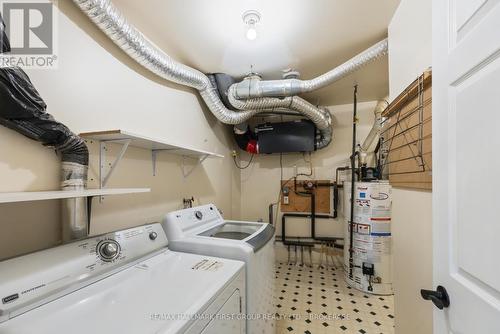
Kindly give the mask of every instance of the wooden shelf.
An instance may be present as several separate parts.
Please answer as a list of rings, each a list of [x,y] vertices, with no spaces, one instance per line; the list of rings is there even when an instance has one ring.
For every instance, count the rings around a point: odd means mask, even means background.
[[[213,157],[223,158],[223,155],[212,152],[197,149],[187,146],[170,143],[163,140],[160,140],[123,130],[106,130],[108,131],[103,131],[80,133],[80,136],[86,139],[91,139],[101,141],[108,141],[113,142],[130,140],[130,146],[148,149],[154,151],[169,151],[169,153],[179,155],[198,158]]]
[[[70,198],[115,195],[150,192],[150,188],[116,188],[114,189],[90,189],[74,191],[45,191],[23,192],[8,192],[0,193],[0,203],[7,203],[31,201],[48,200]]]

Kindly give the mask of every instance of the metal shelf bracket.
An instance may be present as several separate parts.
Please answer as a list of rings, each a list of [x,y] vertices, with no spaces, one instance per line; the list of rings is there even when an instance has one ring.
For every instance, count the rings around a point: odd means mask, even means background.
[[[197,166],[201,165],[206,159],[209,155],[207,154],[195,159],[197,159],[198,160],[196,164],[189,169],[186,169],[186,158],[191,158],[189,159],[193,160],[193,158],[188,156],[182,156],[182,162],[181,166],[183,177],[186,178],[193,173]]]
[[[184,155],[182,157],[181,167],[182,173],[184,178],[187,178],[196,168],[199,165],[208,157],[210,156],[210,154],[206,154],[199,157],[195,157]],[[152,170],[153,176],[156,176],[157,172],[157,159],[158,153],[162,152],[163,151],[175,151],[175,149],[169,150],[171,149],[153,149],[152,152]],[[186,164],[186,158],[190,159],[191,160],[197,160],[197,163],[188,170],[186,168],[188,164]]]
[[[99,187],[104,188],[112,175],[118,164],[122,159],[131,141],[130,139],[124,139],[122,140],[118,140],[100,141],[99,162],[100,167],[99,170]],[[110,165],[109,170],[107,170],[106,165],[106,158],[107,144],[109,143],[121,143],[122,145],[121,149],[118,155],[115,159]]]
[[[176,149],[152,149],[152,175],[155,176],[156,176],[157,164],[157,157],[158,153],[162,152],[163,151],[172,151]]]

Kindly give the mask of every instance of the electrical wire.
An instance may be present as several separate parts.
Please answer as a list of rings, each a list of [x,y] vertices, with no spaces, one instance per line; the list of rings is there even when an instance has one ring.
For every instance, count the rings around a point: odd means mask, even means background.
[[[285,187],[291,180],[295,180],[295,184],[298,176],[302,176],[311,177],[313,174],[313,170],[311,152],[309,152],[309,160],[305,160],[305,153],[303,153],[304,161],[309,164],[310,169],[309,173],[298,173],[288,179],[282,184],[281,184],[277,199],[277,201],[270,204],[276,205],[276,208],[274,220],[276,223],[278,216],[279,210],[281,206],[281,198]],[[284,154],[280,153],[280,183],[283,179],[283,155]],[[310,196],[310,193],[304,194],[298,193],[294,186],[294,192],[298,195],[306,196]]]
[[[278,195],[277,200],[275,203],[271,203],[275,205],[276,205],[276,208],[274,220],[276,223],[278,218],[278,214],[281,204],[281,198],[283,191],[284,188],[291,180],[296,178],[296,176],[293,176],[285,181],[280,187],[280,189]],[[281,183],[281,180],[280,181]]]
[[[277,201],[273,203],[270,204],[275,205],[276,205],[276,207],[274,219],[275,224],[276,224],[278,216],[278,214],[281,202],[281,197],[283,190],[284,186],[292,179],[289,179],[288,181],[281,185],[280,185],[280,189],[278,194]],[[280,184],[283,178],[283,155],[284,154],[280,153],[280,157],[279,161],[280,165]]]
[[[283,162],[282,157],[283,159],[283,155],[284,154],[280,153],[280,183],[282,179],[283,181]]]
[[[241,170],[248,168],[252,163],[253,159],[255,155],[256,154],[252,154],[250,159],[247,165],[245,166],[243,166],[239,165],[236,159],[236,157],[234,154],[233,159],[234,163],[237,168]]]
[[[309,164],[309,169],[310,169],[309,173],[297,173],[295,177],[299,176],[303,176],[310,177],[313,175],[313,170],[312,161],[311,152],[309,152],[309,161],[305,159],[305,153],[303,153],[303,157],[305,162]]]

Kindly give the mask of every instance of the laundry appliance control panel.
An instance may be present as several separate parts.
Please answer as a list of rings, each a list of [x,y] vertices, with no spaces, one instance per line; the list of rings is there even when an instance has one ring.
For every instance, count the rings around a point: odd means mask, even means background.
[[[216,206],[212,204],[208,204],[206,205],[190,208],[168,213],[166,221],[167,220],[173,223],[178,224],[178,228],[183,231],[187,231],[191,229],[200,227],[201,226],[206,226],[210,224],[223,223],[224,220],[220,212]]]
[[[163,250],[166,250],[167,240],[164,232],[160,224],[150,224],[142,226],[92,237],[23,256],[0,262],[0,275],[2,282],[0,286],[0,323],[28,310],[48,302],[128,267]]]

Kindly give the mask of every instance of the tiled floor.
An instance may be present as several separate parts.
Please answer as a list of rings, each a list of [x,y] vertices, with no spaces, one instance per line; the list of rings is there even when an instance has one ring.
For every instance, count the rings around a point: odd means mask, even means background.
[[[377,296],[366,294],[348,286],[344,281],[342,269],[336,269],[330,268],[320,269],[315,265],[314,267],[291,265],[284,263],[276,263],[276,292],[277,298],[276,303],[279,316],[277,323],[277,334],[288,333],[323,334],[337,333],[394,334],[394,321],[393,296]]]

